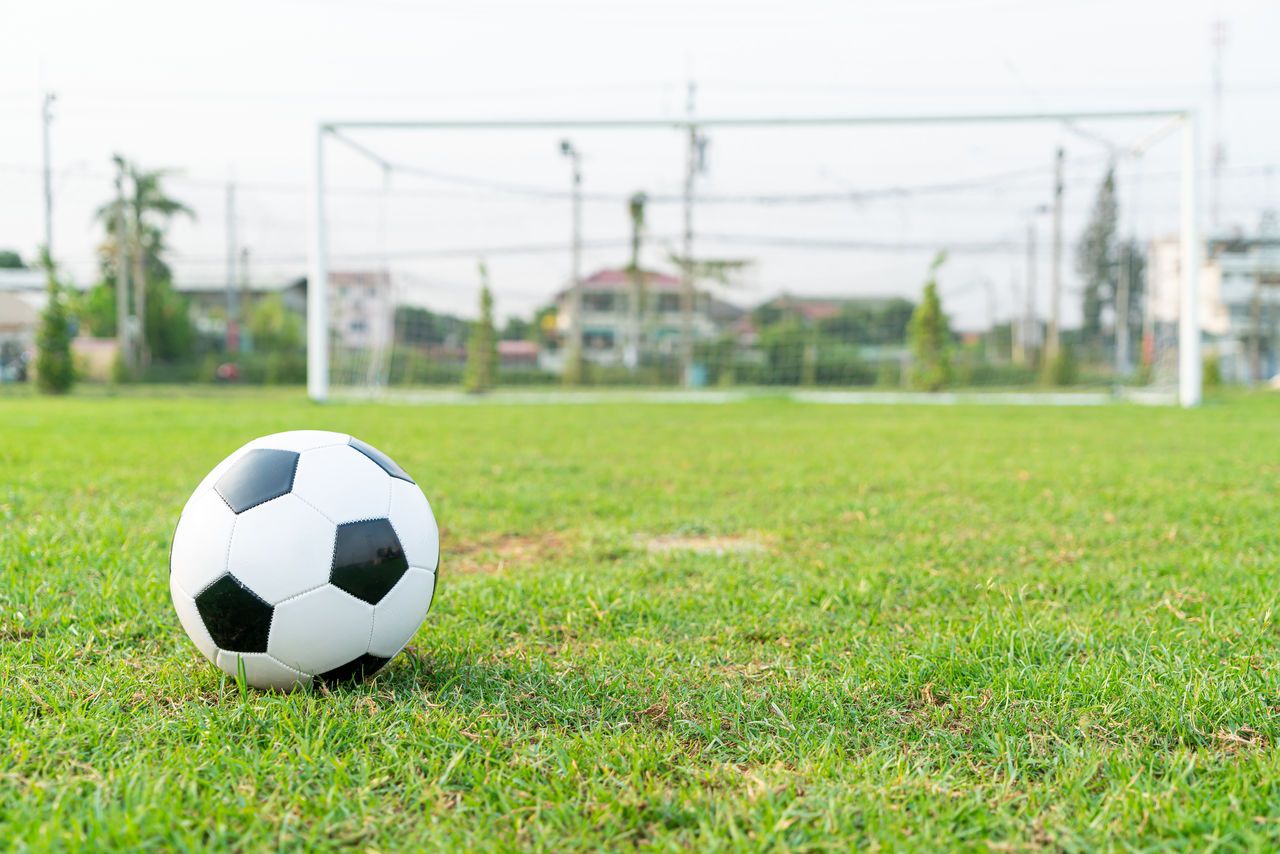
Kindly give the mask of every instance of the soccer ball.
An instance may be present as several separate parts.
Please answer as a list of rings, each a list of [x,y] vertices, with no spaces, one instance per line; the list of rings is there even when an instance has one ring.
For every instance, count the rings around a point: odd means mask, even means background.
[[[208,474],[185,504],[174,533],[170,558],[170,591],[181,625],[201,652],[220,669],[234,677],[242,667],[247,683],[259,688],[286,690],[315,681],[358,681],[380,671],[417,632],[431,604],[435,590],[439,555],[438,530],[428,500],[410,476],[387,455],[349,435],[322,431],[292,431],[256,439],[231,454]]]

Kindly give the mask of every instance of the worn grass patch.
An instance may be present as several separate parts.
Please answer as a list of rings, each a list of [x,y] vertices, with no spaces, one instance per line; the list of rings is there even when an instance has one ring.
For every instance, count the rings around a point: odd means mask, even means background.
[[[1280,401],[1250,397],[1192,412],[1121,407],[1095,409],[826,407],[767,401],[717,406],[438,407],[312,406],[293,394],[179,394],[0,401],[0,833],[9,850],[601,850],[1270,850],[1280,846],[1280,665],[1279,466],[1273,448]],[[442,525],[441,593],[424,629],[382,677],[360,687],[275,695],[240,690],[200,658],[177,624],[164,584],[169,537],[187,493],[220,458],[254,435],[306,427],[351,431],[390,453],[423,484]]]

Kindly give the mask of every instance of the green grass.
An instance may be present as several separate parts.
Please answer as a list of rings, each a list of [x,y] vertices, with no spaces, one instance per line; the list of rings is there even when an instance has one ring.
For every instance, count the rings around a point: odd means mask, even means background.
[[[0,836],[10,850],[107,848],[200,850],[663,849],[1257,850],[1280,846],[1278,498],[1280,401],[1249,397],[1192,412],[1119,406],[1095,409],[826,407],[764,401],[718,406],[313,407],[291,394],[188,398],[0,398]],[[173,522],[193,485],[224,455],[258,434],[308,426],[352,432],[393,454],[423,485],[442,525],[441,589],[425,628],[385,675],[362,687],[282,696],[242,690],[204,661],[181,631],[168,599],[165,564]],[[721,553],[647,548],[661,535],[746,543]]]

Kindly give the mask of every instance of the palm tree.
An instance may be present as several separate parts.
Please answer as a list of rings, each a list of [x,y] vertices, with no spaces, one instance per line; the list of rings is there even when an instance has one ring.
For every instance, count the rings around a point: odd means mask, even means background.
[[[195,219],[195,212],[185,204],[166,196],[162,183],[172,170],[143,170],[117,153],[112,159],[118,168],[127,172],[133,191],[122,199],[114,199],[97,210],[97,218],[103,222],[109,241],[124,241],[132,262],[133,303],[141,328],[139,346],[140,364],[145,365],[149,359],[147,324],[147,283],[149,274],[164,276],[168,270],[161,257],[166,250],[165,230],[173,217],[180,214]],[[122,225],[125,231],[123,235],[117,233]]]
[[[633,368],[639,365],[641,313],[643,309],[644,293],[643,273],[640,266],[640,252],[645,224],[645,207],[647,203],[647,195],[641,190],[631,196],[628,203],[629,213],[632,223],[632,251],[629,269],[631,277],[631,287],[628,300],[629,318],[628,346],[624,353],[624,362],[629,361],[628,367]]]

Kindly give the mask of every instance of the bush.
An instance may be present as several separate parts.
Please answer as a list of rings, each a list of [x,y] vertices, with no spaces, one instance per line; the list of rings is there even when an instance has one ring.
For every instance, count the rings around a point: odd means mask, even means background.
[[[273,352],[265,353],[241,354],[231,361],[239,366],[241,381],[246,383],[271,385],[288,384],[301,384],[306,382],[306,353],[295,352],[291,353]]]
[[[182,384],[198,382],[206,379],[202,369],[202,364],[197,362],[158,362],[153,362],[139,373],[138,382],[142,383],[165,384]]]
[[[392,386],[411,386],[456,385],[462,381],[463,365],[462,361],[440,361],[431,359],[426,353],[418,350],[401,348],[392,355],[388,372],[388,384]]]
[[[1219,357],[1215,352],[1205,356],[1202,363],[1202,391],[1206,392],[1220,388],[1223,383]]]
[[[499,369],[498,376],[498,386],[542,386],[560,384],[562,379],[560,374],[533,368],[518,368],[514,369]]]
[[[1011,387],[1036,385],[1037,373],[1033,367],[1011,363],[991,362],[983,360],[974,360],[961,363],[957,368],[956,378],[959,385],[977,387]]]
[[[1079,369],[1073,348],[1064,344],[1055,356],[1045,361],[1042,377],[1045,385],[1054,386],[1068,386],[1076,384],[1079,378]]]
[[[902,366],[900,362],[892,359],[885,359],[879,362],[876,374],[876,386],[883,388],[900,388],[902,383]]]
[[[40,390],[48,394],[60,394],[68,392],[74,383],[75,373],[70,346],[72,335],[62,288],[55,277],[51,262],[46,255],[45,262],[48,273],[48,303],[42,313],[37,337],[36,378]]]

